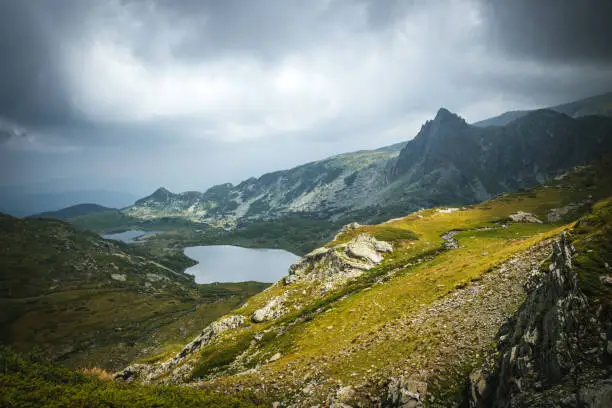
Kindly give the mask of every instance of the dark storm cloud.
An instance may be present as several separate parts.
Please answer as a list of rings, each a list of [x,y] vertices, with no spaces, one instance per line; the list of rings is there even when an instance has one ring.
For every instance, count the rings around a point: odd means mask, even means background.
[[[15,125],[6,120],[0,117],[0,144],[8,141],[15,138],[22,138],[27,136],[25,129]]]
[[[247,55],[263,63],[275,61],[290,53],[318,46],[336,37],[366,30],[383,30],[393,26],[409,15],[432,5],[422,0],[360,0],[312,1],[305,7],[303,1],[291,0],[246,1],[242,0],[158,0],[88,1],[66,0],[37,1],[33,0],[9,0],[0,2],[0,67],[0,114],[19,123],[30,124],[67,124],[81,119],[82,113],[72,102],[65,65],[66,45],[82,37],[93,39],[83,43],[83,47],[91,46],[95,39],[97,30],[117,28],[117,35],[129,36],[128,41],[134,55],[153,65],[159,60],[162,47],[173,59],[192,61],[213,60],[234,55]],[[494,44],[506,52],[539,60],[553,60],[590,63],[612,63],[612,2],[605,0],[518,0],[514,1],[482,0],[485,4],[484,23]],[[368,26],[361,25],[360,17],[364,12]],[[172,31],[177,33],[174,39],[164,38]],[[97,78],[86,78],[93,82]]]
[[[77,10],[78,3],[65,1],[55,2],[51,1],[45,2],[22,0],[8,0],[0,2],[0,77],[0,114],[18,122],[32,124],[65,123],[70,120],[70,111],[68,106],[63,73],[61,69],[61,65],[59,49],[75,19],[73,12]]]
[[[487,18],[493,41],[510,53],[538,60],[551,60],[559,62],[575,62],[612,64],[612,0],[484,0],[487,7]]]
[[[475,121],[508,110],[552,105],[612,90],[611,27],[612,1],[518,0],[259,0],[0,0],[0,117],[8,124],[0,132],[0,158],[10,158],[13,151],[31,158],[48,152],[45,164],[34,159],[12,160],[13,166],[22,166],[32,177],[60,172],[66,178],[75,168],[88,170],[99,179],[108,174],[131,174],[154,185],[165,176],[203,189],[202,173],[235,180],[348,150],[376,147],[412,138],[420,125],[442,105]],[[121,158],[122,165],[113,168],[107,157]]]

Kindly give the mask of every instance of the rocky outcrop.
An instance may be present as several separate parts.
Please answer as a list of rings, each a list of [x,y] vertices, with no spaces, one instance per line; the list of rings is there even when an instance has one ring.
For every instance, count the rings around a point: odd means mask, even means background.
[[[445,248],[450,249],[456,249],[460,246],[459,245],[458,241],[453,237],[458,234],[460,231],[453,230],[441,235],[441,238],[445,241],[444,244]]]
[[[487,357],[483,365],[469,376],[469,407],[531,407],[566,406],[570,407],[585,406],[596,407],[609,405],[589,405],[587,398],[598,401],[609,397],[588,391],[592,376],[602,378],[600,370],[602,358],[606,358],[605,342],[606,336],[589,305],[589,300],[580,289],[578,279],[572,265],[572,249],[565,234],[553,246],[552,261],[548,270],[533,277],[527,299],[514,316],[505,322],[499,332],[497,350]]]
[[[530,213],[521,211],[517,211],[519,212],[509,215],[509,219],[514,222],[529,223],[536,223],[540,224],[543,222],[540,220],[534,215]]]
[[[359,259],[373,265],[378,264],[384,259],[382,254],[392,252],[393,250],[392,246],[386,242],[377,240],[371,236],[366,234],[361,234],[353,240],[349,242],[345,248],[345,252],[349,257]]]
[[[425,398],[427,391],[427,383],[410,378],[406,378],[403,376],[399,376],[399,377],[391,379],[388,384],[387,394],[382,403],[382,408],[419,408],[424,406]]]
[[[228,316],[212,323],[203,330],[200,335],[189,343],[177,354],[173,358],[162,363],[157,366],[145,364],[134,364],[115,374],[115,379],[119,379],[128,382],[130,382],[136,379],[145,383],[151,382],[172,371],[172,377],[180,377],[189,373],[192,367],[190,365],[182,369],[179,366],[185,362],[188,358],[223,332],[237,328],[241,326],[246,322],[244,316]]]
[[[270,300],[264,307],[259,309],[255,311],[251,319],[253,322],[258,323],[270,320],[273,320],[281,316],[286,313],[286,308],[284,307],[284,303],[287,299],[283,296],[277,296]]]
[[[394,251],[390,243],[377,240],[369,234],[361,234],[349,242],[332,247],[321,247],[306,255],[290,267],[289,274],[284,280],[286,285],[301,280],[318,282],[328,288],[336,287],[349,280],[357,277],[379,264],[383,259],[385,254]]]

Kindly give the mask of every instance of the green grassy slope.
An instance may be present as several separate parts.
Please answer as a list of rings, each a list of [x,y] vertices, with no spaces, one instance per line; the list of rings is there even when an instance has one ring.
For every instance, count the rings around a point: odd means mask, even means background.
[[[263,289],[266,285],[253,282],[240,284],[196,285],[191,276],[179,272],[192,262],[180,252],[159,250],[153,255],[145,249],[102,239],[96,234],[77,229],[62,221],[50,219],[21,219],[0,215],[0,272],[0,341],[24,352],[39,344],[51,358],[68,366],[97,366],[109,369],[119,368],[135,358],[148,356],[180,345],[195,335],[200,328],[239,305],[247,298]]]
[[[0,406],[8,408],[74,408],[89,407],[174,408],[204,407],[217,408],[247,408],[264,406],[263,401],[247,393],[239,393],[232,397],[181,387],[160,387],[119,384],[95,374],[73,371],[49,363],[34,354],[22,356],[4,347],[0,347]]]
[[[595,201],[612,195],[612,163],[608,158],[594,166],[579,168],[564,177],[534,189],[501,196],[478,205],[448,211],[437,209],[424,210],[383,224],[363,227],[343,233],[327,246],[335,247],[362,233],[368,233],[392,243],[395,249],[381,264],[348,284],[321,295],[311,292],[308,283],[285,284],[281,281],[249,300],[248,304],[231,313],[244,316],[248,322],[254,311],[278,296],[286,296],[289,311],[278,319],[261,323],[251,323],[225,333],[196,354],[192,380],[204,381],[202,387],[230,392],[236,388],[247,389],[290,402],[321,403],[344,387],[350,387],[354,395],[346,400],[350,403],[372,404],[371,396],[380,395],[390,377],[405,375],[428,384],[431,397],[430,406],[446,406],[457,401],[463,391],[466,377],[491,347],[500,324],[520,306],[525,297],[524,285],[531,270],[545,261],[550,252],[550,239],[574,225],[574,221],[589,211]],[[538,217],[543,223],[510,222],[509,215],[525,210]],[[457,230],[458,249],[446,249],[441,234]],[[598,223],[592,234],[600,234],[602,220]],[[585,266],[585,281],[591,279]],[[596,209],[610,204],[597,204]]]

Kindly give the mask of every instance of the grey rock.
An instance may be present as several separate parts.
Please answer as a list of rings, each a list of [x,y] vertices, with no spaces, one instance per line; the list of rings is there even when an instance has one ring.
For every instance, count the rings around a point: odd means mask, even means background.
[[[427,383],[410,377],[399,376],[390,379],[387,386],[387,394],[382,402],[382,408],[416,408],[423,407],[427,393]]]
[[[519,212],[509,215],[509,219],[514,222],[529,223],[536,223],[540,224],[543,222],[540,220],[534,215],[530,213],[521,211],[517,211]]]
[[[499,340],[497,349],[486,358],[482,366],[469,375],[469,406],[481,408],[532,407],[556,406],[564,400],[573,401],[569,406],[575,406],[577,373],[587,374],[597,364],[597,360],[603,352],[603,342],[600,336],[601,330],[597,320],[592,318],[588,299],[580,289],[577,275],[572,266],[572,250],[564,233],[559,241],[554,243],[551,265],[548,272],[537,276],[537,283],[528,286],[530,290],[525,301],[513,317],[502,325],[498,335]]]
[[[393,251],[392,245],[386,242],[377,240],[368,234],[360,234],[348,243],[331,247],[322,247],[314,250],[300,259],[289,268],[289,275],[284,278],[284,284],[289,285],[300,280],[316,282],[322,287],[324,293],[356,277],[373,268],[383,260],[384,255]]]
[[[287,310],[285,309],[283,305],[286,300],[285,296],[278,296],[271,299],[264,307],[259,309],[255,311],[251,319],[254,323],[260,323],[266,321],[273,320],[278,318],[285,314]]]
[[[154,382],[159,377],[172,371],[171,381],[175,379],[179,380],[187,376],[192,368],[190,364],[184,364],[188,358],[202,347],[209,343],[216,337],[223,332],[237,328],[243,325],[246,319],[242,316],[228,316],[212,323],[208,326],[193,340],[184,347],[180,352],[170,359],[157,365],[139,364],[132,365],[115,374],[114,378],[128,382],[136,380],[146,383]]]

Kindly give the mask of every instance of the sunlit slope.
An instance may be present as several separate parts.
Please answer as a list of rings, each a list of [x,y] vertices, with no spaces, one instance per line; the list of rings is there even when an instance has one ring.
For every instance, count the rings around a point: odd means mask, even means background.
[[[524,286],[532,272],[539,269],[550,253],[550,240],[566,229],[597,200],[612,194],[612,164],[607,160],[594,166],[579,168],[564,177],[532,190],[504,195],[472,207],[428,209],[382,224],[348,229],[327,245],[327,249],[341,258],[330,257],[327,264],[310,255],[311,263],[305,266],[307,274],[297,279],[289,277],[250,299],[248,304],[232,313],[235,324],[187,352],[166,370],[139,368],[142,380],[168,382],[201,381],[203,386],[230,391],[245,388],[269,394],[287,402],[315,404],[330,400],[363,401],[379,398],[391,378],[408,375],[415,383],[427,385],[429,394],[441,406],[457,398],[464,386],[466,377],[493,345],[496,332],[506,318],[516,311],[526,296]],[[343,272],[336,267],[348,249],[363,233],[391,244],[393,249],[381,263],[326,290],[327,271],[336,270],[334,280]],[[267,319],[253,319],[260,310],[271,311]],[[536,219],[530,217],[520,217],[521,212],[531,213]]]

